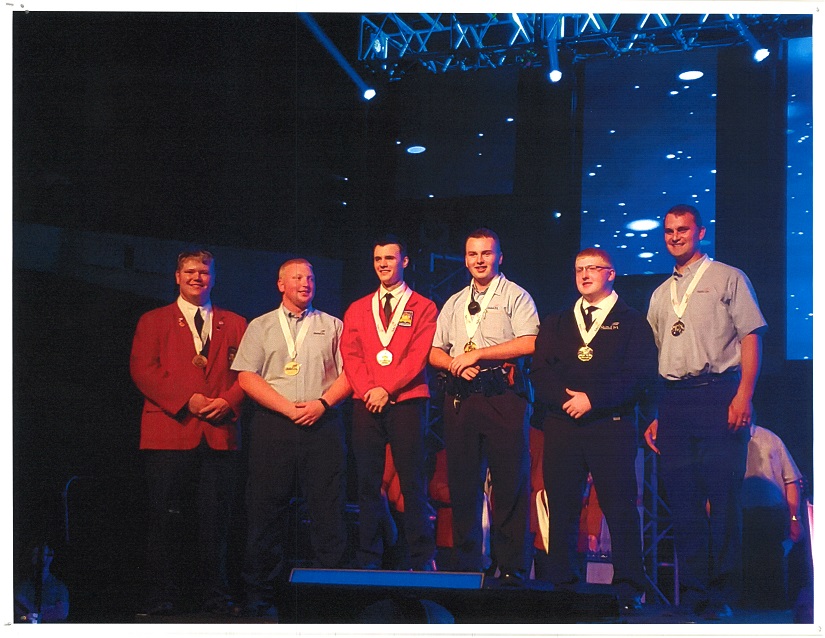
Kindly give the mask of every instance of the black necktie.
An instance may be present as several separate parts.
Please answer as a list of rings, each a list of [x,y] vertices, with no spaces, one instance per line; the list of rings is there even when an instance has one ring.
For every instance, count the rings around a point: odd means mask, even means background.
[[[586,330],[590,329],[593,323],[592,312],[598,307],[593,306],[589,306],[586,308],[582,308],[583,318],[584,316],[584,322]]]
[[[209,342],[208,335],[205,339],[203,335],[204,320],[202,316],[199,307],[194,316],[194,323],[196,330],[202,341],[202,349],[200,353],[205,356],[208,356]]]
[[[392,314],[392,308],[391,304],[392,294],[387,292],[384,297],[385,301],[384,302],[383,311],[386,325],[389,326]]]

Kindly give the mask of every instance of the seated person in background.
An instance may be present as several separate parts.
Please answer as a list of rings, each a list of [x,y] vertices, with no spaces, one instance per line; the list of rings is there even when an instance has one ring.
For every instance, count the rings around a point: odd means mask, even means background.
[[[15,589],[14,601],[16,622],[29,623],[62,622],[67,619],[69,608],[69,601],[68,590],[65,584],[50,572],[50,567],[55,553],[47,542],[33,548],[32,555],[33,576],[19,584]]]
[[[793,545],[803,538],[801,503],[801,486],[802,476],[782,440],[770,430],[751,424],[745,477],[742,492],[743,514],[743,540],[744,602],[758,606],[784,609],[788,608],[788,553]]]

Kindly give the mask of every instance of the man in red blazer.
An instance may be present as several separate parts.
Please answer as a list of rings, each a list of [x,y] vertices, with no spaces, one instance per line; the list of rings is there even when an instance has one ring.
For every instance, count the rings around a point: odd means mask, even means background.
[[[234,606],[228,592],[226,569],[227,533],[236,477],[237,454],[240,438],[236,424],[244,394],[230,366],[246,328],[246,320],[234,313],[211,306],[210,295],[215,279],[214,257],[204,249],[179,254],[175,278],[181,292],[176,302],[144,314],[138,322],[130,359],[131,377],[145,398],[142,415],[140,445],[145,462],[150,502],[147,562],[150,591],[145,614],[171,614],[181,602],[178,575],[186,572],[182,561],[189,544],[181,541],[182,522],[196,515],[198,524],[197,557],[203,606],[210,611],[226,613]]]
[[[435,541],[427,490],[425,437],[427,429],[426,404],[429,394],[426,370],[427,359],[435,330],[436,308],[433,302],[410,289],[403,280],[403,272],[409,261],[404,244],[397,237],[389,235],[375,242],[373,249],[373,265],[381,285],[377,291],[353,303],[345,313],[341,349],[345,372],[354,392],[352,442],[358,479],[359,525],[359,547],[356,560],[361,568],[381,569],[384,546],[382,523],[388,514],[386,502],[381,495],[386,443],[390,445],[405,503],[404,530],[410,553],[410,566],[417,570],[434,570]]]

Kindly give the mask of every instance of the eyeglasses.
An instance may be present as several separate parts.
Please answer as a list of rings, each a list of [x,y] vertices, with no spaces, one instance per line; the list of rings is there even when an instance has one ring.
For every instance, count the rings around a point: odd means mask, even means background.
[[[612,270],[612,267],[596,265],[590,265],[586,266],[580,267],[575,267],[575,274],[582,274],[585,272],[592,275],[601,270]]]

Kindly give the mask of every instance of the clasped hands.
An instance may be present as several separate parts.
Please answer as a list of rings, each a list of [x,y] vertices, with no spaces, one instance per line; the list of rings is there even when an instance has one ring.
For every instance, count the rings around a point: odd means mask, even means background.
[[[193,394],[188,403],[188,410],[194,415],[213,424],[216,424],[223,420],[231,410],[228,402],[224,399],[220,397],[214,398],[198,393]]]

